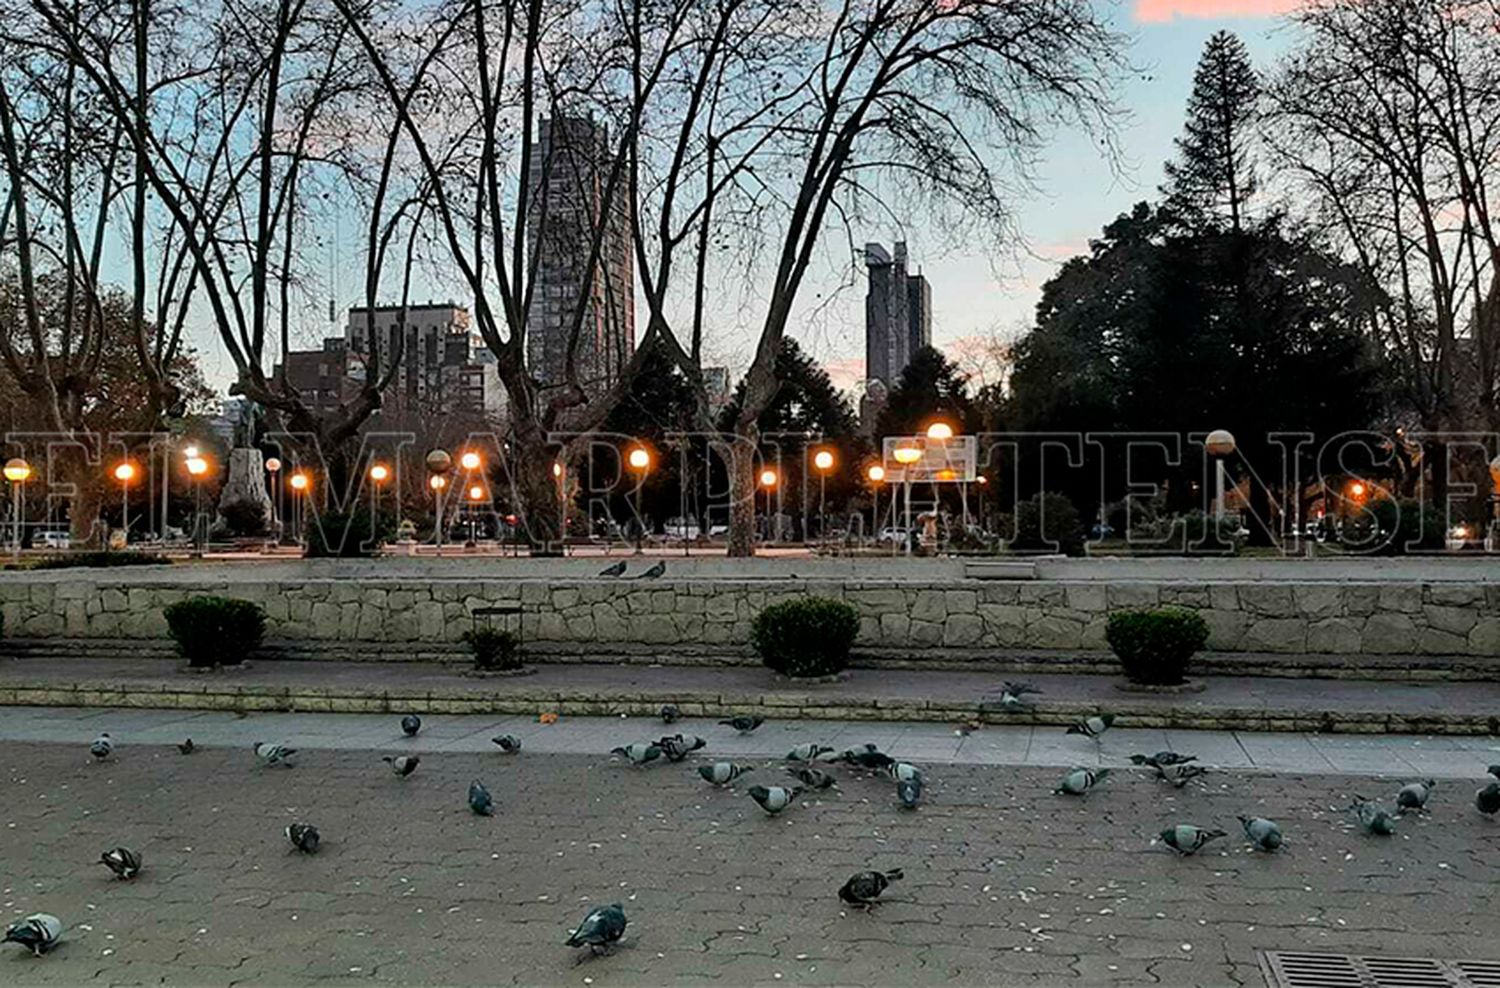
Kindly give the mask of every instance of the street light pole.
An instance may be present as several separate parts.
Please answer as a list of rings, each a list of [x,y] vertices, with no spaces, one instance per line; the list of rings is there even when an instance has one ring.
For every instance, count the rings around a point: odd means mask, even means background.
[[[17,457],[9,460],[4,464],[3,473],[12,488],[13,557],[19,562],[22,538],[23,486],[31,474],[31,468],[25,459]]]

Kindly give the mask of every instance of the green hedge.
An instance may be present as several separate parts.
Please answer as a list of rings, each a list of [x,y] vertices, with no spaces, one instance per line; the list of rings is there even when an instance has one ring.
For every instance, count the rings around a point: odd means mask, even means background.
[[[95,551],[91,550],[56,554],[25,561],[14,567],[5,567],[26,570],[46,570],[76,568],[106,568],[151,565],[169,565],[172,561],[169,557],[147,552],[119,551]]]
[[[1109,615],[1106,630],[1106,640],[1120,661],[1126,675],[1132,682],[1154,685],[1177,685],[1184,681],[1192,657],[1208,640],[1208,628],[1203,618],[1196,611],[1175,607],[1165,607],[1159,609],[1118,611]]]
[[[752,623],[751,644],[766,666],[779,673],[793,677],[815,677],[836,674],[847,666],[850,650],[859,629],[859,620],[854,607],[842,601],[816,597],[806,597],[770,605],[761,611]]]
[[[1042,492],[1017,505],[1014,521],[1014,535],[1008,548],[1020,551],[1062,552],[1069,556],[1080,556],[1084,554],[1085,532],[1076,508],[1066,496],[1052,492]]]
[[[194,668],[240,664],[259,647],[264,633],[265,615],[260,606],[249,601],[213,596],[197,596],[170,605],[163,610],[169,631],[180,651]]]

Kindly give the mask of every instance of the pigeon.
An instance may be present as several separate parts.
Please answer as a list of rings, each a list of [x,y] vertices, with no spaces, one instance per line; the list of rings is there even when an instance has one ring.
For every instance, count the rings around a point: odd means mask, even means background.
[[[90,752],[95,759],[102,760],[107,759],[113,752],[113,742],[108,732],[103,732],[94,739],[90,746]]]
[[[897,781],[896,788],[898,798],[903,808],[912,809],[916,808],[921,799],[922,785],[921,776],[917,775],[910,778]]]
[[[876,745],[867,743],[860,749],[847,749],[839,755],[839,759],[845,763],[869,769],[888,769],[895,763],[895,759],[878,751]]]
[[[1487,773],[1499,779],[1500,779],[1500,764],[1494,764],[1487,767]]]
[[[668,703],[663,705],[660,709],[659,716],[664,723],[669,725],[674,723],[680,718],[681,714],[679,709],[676,705]]]
[[[470,785],[467,796],[470,810],[477,815],[489,816],[493,814],[493,798],[485,786],[476,779]]]
[[[415,736],[421,728],[422,722],[420,717],[414,714],[408,714],[402,718],[400,724],[403,734],[408,737]]]
[[[1482,814],[1493,815],[1500,810],[1500,782],[1493,782],[1476,791],[1475,800],[1475,806]]]
[[[1161,841],[1182,856],[1195,854],[1211,841],[1227,836],[1226,832],[1218,829],[1207,829],[1189,824],[1179,824],[1160,832],[1159,836]]]
[[[817,762],[822,756],[834,753],[834,748],[814,743],[807,743],[796,746],[785,755],[785,761],[796,762]]]
[[[1276,851],[1283,843],[1283,835],[1278,825],[1272,821],[1264,818],[1241,816],[1238,818],[1242,825],[1246,837],[1256,849],[1269,852]]]
[[[513,735],[508,734],[492,738],[492,743],[498,746],[504,753],[511,754],[518,753],[522,748],[522,744],[521,740]]]
[[[39,957],[54,948],[60,940],[62,929],[62,923],[57,917],[43,913],[36,913],[10,925],[7,929],[1,942],[16,943],[32,951],[34,956]]]
[[[801,787],[788,788],[777,786],[752,786],[748,791],[749,796],[769,815],[774,815],[784,810],[803,791]]]
[[[1174,765],[1157,768],[1158,779],[1171,782],[1175,788],[1183,788],[1191,779],[1207,774],[1208,769],[1200,765],[1188,763],[1181,763]]]
[[[663,576],[666,571],[666,566],[665,562],[659,562],[654,565],[636,577],[636,579],[657,579]]]
[[[1353,813],[1360,827],[1367,835],[1388,836],[1395,834],[1396,818],[1377,804],[1356,794],[1354,803],[1348,809]]]
[[[1397,813],[1403,813],[1410,809],[1419,811],[1423,809],[1435,785],[1435,780],[1429,779],[1424,781],[1410,783],[1402,787],[1397,794]]]
[[[903,781],[920,780],[921,776],[921,771],[909,763],[901,762],[896,762],[887,767],[887,772],[893,780],[899,782]]]
[[[1159,770],[1169,767],[1189,763],[1197,760],[1197,755],[1184,755],[1167,750],[1158,752],[1153,755],[1134,754],[1130,756],[1131,763],[1138,766],[1147,766]]]
[[[720,725],[730,726],[741,734],[747,734],[755,730],[764,723],[764,718],[757,716],[740,715],[724,720],[719,721]]]
[[[1107,777],[1110,771],[1108,768],[1092,769],[1077,767],[1071,770],[1064,776],[1055,790],[1055,794],[1083,795]]]
[[[618,903],[592,909],[571,933],[565,942],[566,946],[575,947],[588,945],[595,954],[602,948],[606,950],[614,943],[622,938],[627,922],[622,906]]]
[[[624,559],[598,572],[598,576],[602,578],[617,578],[623,576],[628,568],[628,564]]]
[[[1065,734],[1074,735],[1082,735],[1098,741],[1102,734],[1111,726],[1115,719],[1115,715],[1107,713],[1088,717],[1067,729]]]
[[[839,898],[849,904],[862,906],[868,909],[890,884],[904,877],[902,870],[898,868],[887,872],[869,871],[858,873],[850,877],[838,891]]]
[[[306,854],[312,854],[317,852],[320,844],[320,833],[314,825],[301,823],[294,823],[285,828],[284,834],[295,849]]]
[[[836,786],[836,780],[834,776],[822,770],[805,766],[799,766],[786,768],[787,774],[800,781],[807,789],[823,790]]]
[[[140,872],[142,864],[140,855],[131,849],[122,846],[103,852],[100,856],[100,862],[108,867],[118,879],[125,880],[133,879]]]
[[[1042,691],[1027,683],[1018,683],[1007,681],[1003,684],[998,703],[1004,710],[1013,711],[1029,708],[1033,703],[1024,698],[1029,694],[1040,694]]]
[[[190,755],[194,753],[196,748],[191,738],[187,738],[184,742],[177,744],[178,751],[184,755]]]
[[[681,733],[671,736],[666,736],[655,742],[669,761],[675,763],[683,761],[689,754],[706,746],[706,740],[696,736],[687,739]]]
[[[741,776],[753,770],[752,766],[742,766],[731,762],[721,761],[708,765],[700,766],[697,773],[706,781],[715,786],[725,786]]]
[[[395,775],[405,778],[414,772],[420,763],[420,757],[415,755],[400,755],[398,756],[386,756],[381,759],[389,765]]]
[[[278,743],[262,742],[256,742],[253,747],[254,753],[261,764],[265,766],[273,766],[279,764],[290,766],[289,758],[296,753],[296,749],[290,748]]]
[[[661,757],[662,753],[661,748],[654,744],[633,743],[629,745],[612,749],[611,753],[625,757],[632,765],[641,766],[647,764]]]

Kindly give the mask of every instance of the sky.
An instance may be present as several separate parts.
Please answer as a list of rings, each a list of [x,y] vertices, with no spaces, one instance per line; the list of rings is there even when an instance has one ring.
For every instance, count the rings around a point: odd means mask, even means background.
[[[932,284],[934,343],[965,364],[990,338],[1015,339],[1029,324],[1042,285],[1067,258],[1087,251],[1088,242],[1107,223],[1142,199],[1153,198],[1181,127],[1196,63],[1207,37],[1221,28],[1235,31],[1246,44],[1258,69],[1269,69],[1291,36],[1283,14],[1299,0],[1116,0],[1107,7],[1116,28],[1132,37],[1131,62],[1142,70],[1123,80],[1116,94],[1125,113],[1117,123],[1122,160],[1111,167],[1084,133],[1059,133],[1040,158],[1036,187],[1010,203],[1021,242],[999,257],[980,248],[951,247],[949,237],[914,218],[904,229],[895,225],[855,231],[855,242],[907,240],[911,262]],[[857,260],[840,247],[824,251],[829,260],[809,278],[790,331],[827,368],[840,388],[857,393],[864,371],[864,284]],[[727,298],[720,312],[710,313],[706,363],[728,363],[736,378],[751,358],[759,326],[747,308]],[[363,265],[353,218],[338,237],[351,245],[329,258],[329,279],[342,308],[359,301]],[[206,376],[220,390],[233,378],[233,368],[210,328],[194,332]],[[327,332],[342,332],[342,311],[336,330],[327,325],[326,301],[309,306],[297,323],[294,346],[313,348]],[[427,297],[438,300],[451,293],[434,284]]]

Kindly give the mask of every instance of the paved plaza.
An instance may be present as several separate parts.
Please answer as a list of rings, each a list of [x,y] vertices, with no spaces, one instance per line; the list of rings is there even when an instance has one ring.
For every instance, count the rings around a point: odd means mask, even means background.
[[[394,717],[9,708],[0,710],[0,856],[6,919],[42,910],[65,920],[65,944],[39,961],[11,948],[0,954],[0,982],[8,984],[305,983],[747,984],[1262,985],[1257,951],[1293,949],[1402,956],[1492,957],[1500,823],[1478,815],[1471,799],[1486,761],[1500,761],[1494,739],[1256,735],[1120,730],[1095,743],[1051,728],[984,728],[964,738],[938,724],[770,723],[746,738],[705,720],[677,725],[709,740],[701,757],[732,757],[757,769],[732,789],[710,789],[687,764],[628,768],[606,754],[611,745],[656,737],[662,725],[642,720],[565,718],[550,726],[519,718],[431,716],[416,739],[402,738]],[[840,787],[768,818],[744,795],[747,784],[782,781],[779,754],[801,740],[847,746],[869,740],[926,768],[926,803],[915,812],[897,809],[889,780],[839,766]],[[1122,768],[1084,799],[1051,795],[1061,765],[1122,763],[1130,752],[1168,746],[1197,754],[1216,771],[1178,791]],[[1182,860],[1149,842],[1160,828],[1180,821],[1232,830],[1242,812],[1276,818],[1288,833],[1284,854],[1253,853],[1236,834]],[[1441,777],[1428,814],[1404,817],[1391,839],[1360,835],[1342,811],[1354,793],[1391,800],[1398,783],[1421,774]],[[590,905],[621,901],[630,920],[624,945],[594,959],[560,943]],[[870,914],[848,910],[834,893],[849,874],[869,867],[907,872]],[[143,852],[146,871],[133,883],[115,882],[96,856],[119,843]],[[248,746],[252,740],[285,740],[303,749],[295,769],[257,768]],[[326,844],[313,858],[292,853],[280,831],[294,820],[316,823]],[[494,818],[473,817],[463,799],[470,779],[484,780],[500,804]],[[95,764],[86,748],[97,731],[110,730],[119,747],[110,761]],[[420,751],[418,772],[399,780],[379,757]],[[523,738],[520,755],[502,755],[487,738],[506,730]],[[201,749],[185,757],[169,744],[190,735]]]

